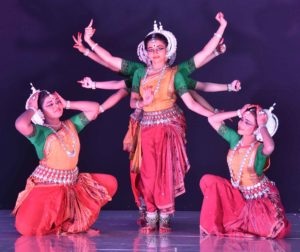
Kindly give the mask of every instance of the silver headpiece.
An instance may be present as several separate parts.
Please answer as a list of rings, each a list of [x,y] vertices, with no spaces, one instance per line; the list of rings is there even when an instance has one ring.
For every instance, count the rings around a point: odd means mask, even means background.
[[[159,28],[156,22],[154,20],[153,31],[149,32],[146,37],[151,34],[158,33],[162,35],[167,39],[168,43],[166,50],[167,50],[167,56],[169,60],[169,65],[172,65],[174,62],[176,57],[177,43],[176,36],[175,38],[174,34],[169,31],[163,29],[163,27],[161,23],[159,23]],[[152,64],[151,63],[148,56],[144,43],[144,41],[143,41],[141,42],[140,42],[137,48],[137,54],[140,60],[148,65]]]
[[[45,120],[43,112],[39,109],[34,113],[34,114],[31,119],[31,121],[35,124],[43,125]],[[29,109],[29,103],[30,99],[32,99],[35,94],[40,92],[40,90],[35,88],[32,83],[30,83],[32,92],[26,102],[25,107],[26,110]]]
[[[266,127],[270,135],[273,136],[276,132],[278,128],[279,124],[279,122],[277,116],[273,113],[271,112],[274,110],[274,106],[277,104],[275,103],[268,109],[263,109],[263,111],[267,114],[268,118],[266,125]],[[257,140],[262,142],[263,140],[261,135],[259,131],[258,132],[256,135],[256,138]]]

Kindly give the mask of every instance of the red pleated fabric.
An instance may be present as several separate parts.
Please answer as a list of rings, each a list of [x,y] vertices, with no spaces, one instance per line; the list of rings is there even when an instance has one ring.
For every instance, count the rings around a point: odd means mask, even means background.
[[[113,196],[117,189],[117,181],[113,176],[105,174],[96,174],[80,173],[77,182],[73,185],[62,185],[40,184],[36,184],[29,177],[27,185],[23,193],[24,197],[21,202],[14,211],[16,215],[16,228],[22,235],[43,235],[53,233],[59,234],[64,232],[69,233],[75,233],[87,231],[96,220],[100,212],[101,207],[105,205]]]
[[[270,191],[267,196],[257,199],[245,200],[239,190],[233,187],[228,180],[218,176],[210,175],[204,175],[200,181],[200,187],[203,193],[204,197],[200,215],[200,228],[202,232],[209,234],[231,236],[244,236],[248,237],[257,236],[271,238],[281,238],[286,236],[290,230],[290,226],[286,218],[284,209],[280,200],[279,192],[274,184],[270,182],[269,185]]]

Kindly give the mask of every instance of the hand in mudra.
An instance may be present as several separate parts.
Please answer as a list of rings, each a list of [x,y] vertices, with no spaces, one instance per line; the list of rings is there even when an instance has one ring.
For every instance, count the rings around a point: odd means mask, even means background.
[[[86,47],[82,44],[82,33],[78,32],[77,35],[77,37],[75,37],[75,35],[72,36],[73,40],[75,43],[73,46],[73,48],[75,48],[81,52],[82,53],[84,53],[86,51]]]
[[[234,80],[230,83],[231,87],[231,91],[237,92],[241,90],[241,82],[238,80]]]
[[[81,80],[77,81],[83,88],[91,89],[95,89],[95,82],[89,77],[85,77]]]
[[[225,18],[224,19],[224,14],[222,12],[218,12],[215,18],[219,23],[220,25],[225,26],[227,25],[227,22]]]
[[[145,90],[144,88],[143,101],[144,105],[148,105],[152,103],[154,98],[154,94],[151,88],[146,88]]]
[[[92,26],[93,24],[93,20],[92,18],[89,24],[85,29],[84,35],[84,39],[86,42],[90,40],[93,36],[95,34],[96,28],[95,30]]]

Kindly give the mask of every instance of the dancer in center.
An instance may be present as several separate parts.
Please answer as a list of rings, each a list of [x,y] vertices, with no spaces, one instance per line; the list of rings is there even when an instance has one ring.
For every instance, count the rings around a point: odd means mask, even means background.
[[[155,231],[159,222],[159,232],[168,232],[171,230],[170,225],[170,215],[174,213],[175,209],[175,197],[185,193],[184,177],[189,168],[189,162],[186,154],[185,145],[185,120],[182,111],[176,106],[176,91],[190,110],[204,116],[209,116],[213,113],[194,101],[188,90],[184,77],[175,67],[170,67],[175,58],[176,52],[176,39],[172,33],[159,28],[148,34],[137,50],[140,57],[147,57],[149,63],[147,68],[140,68],[135,71],[133,79],[133,84],[130,103],[132,108],[143,110],[143,117],[140,123],[141,128],[136,149],[136,153],[140,155],[140,167],[135,167],[140,173],[139,189],[141,188],[146,206],[146,225],[141,228],[141,232],[146,233]]]

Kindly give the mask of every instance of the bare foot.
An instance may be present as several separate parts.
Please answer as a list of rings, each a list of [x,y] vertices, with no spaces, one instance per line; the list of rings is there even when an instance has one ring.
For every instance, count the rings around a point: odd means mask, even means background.
[[[162,226],[160,227],[159,228],[159,233],[163,234],[164,233],[170,233],[172,230],[170,227]]]
[[[91,237],[95,236],[99,236],[101,232],[100,231],[99,229],[91,228],[86,232],[88,236],[93,236]]]
[[[156,227],[146,226],[142,227],[139,229],[139,231],[140,233],[145,234],[150,234],[156,231]]]

